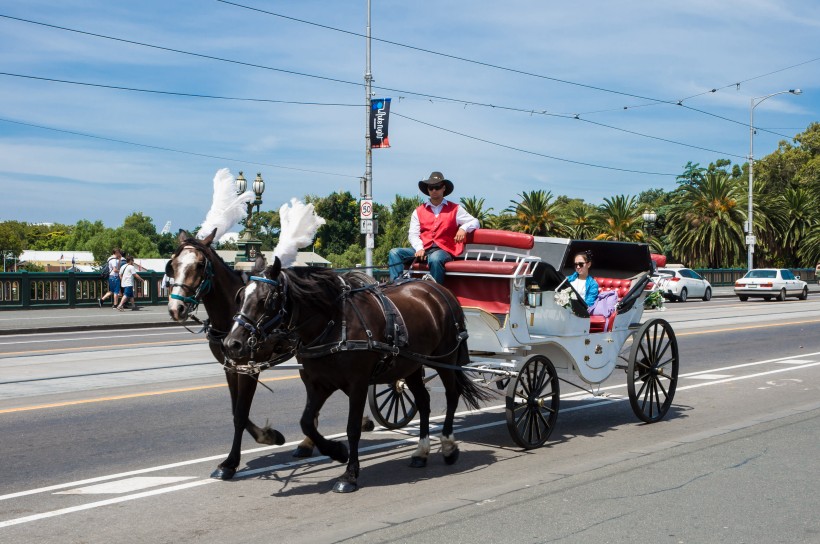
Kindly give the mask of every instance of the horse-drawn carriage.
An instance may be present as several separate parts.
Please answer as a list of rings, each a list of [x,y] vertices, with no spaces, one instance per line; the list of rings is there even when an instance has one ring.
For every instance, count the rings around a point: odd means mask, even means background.
[[[463,258],[447,263],[445,285],[455,294],[464,312],[469,334],[470,362],[463,370],[484,385],[506,391],[506,420],[511,437],[519,446],[529,449],[545,444],[554,426],[559,407],[559,381],[563,381],[584,389],[602,383],[617,369],[625,370],[630,404],[637,417],[646,422],[658,421],[667,413],[674,396],[679,364],[677,341],[670,325],[663,319],[653,319],[641,324],[644,298],[652,267],[648,247],[640,244],[536,237],[527,234],[481,229],[470,234]],[[601,292],[614,291],[618,299],[611,316],[589,315],[587,307],[567,281],[575,254],[589,250],[594,254],[592,273]],[[376,420],[387,428],[400,428],[415,416],[415,404],[401,382],[386,388],[373,385],[370,392],[370,408]],[[414,263],[410,274],[424,274],[424,266]],[[563,375],[577,375],[586,385],[577,385]],[[569,290],[570,297],[555,294]]]
[[[472,407],[503,389],[506,393],[506,419],[512,439],[524,449],[544,445],[554,427],[559,407],[559,380],[573,383],[557,373],[574,374],[590,387],[601,383],[617,368],[625,370],[631,408],[640,419],[649,423],[663,418],[673,401],[679,365],[677,342],[669,324],[659,318],[640,324],[651,262],[647,245],[534,237],[525,234],[480,229],[471,233],[464,257],[446,264],[445,290],[434,282],[407,280],[377,285],[358,273],[339,275],[328,269],[282,269],[278,261],[255,274],[244,288],[236,288],[241,281],[210,248],[210,238],[203,243],[182,237],[167,274],[175,279],[168,310],[175,319],[184,320],[202,299],[211,319],[208,330],[214,354],[226,367],[231,394],[235,431],[232,451],[213,476],[228,479],[238,467],[242,431],[247,429],[260,443],[283,443],[280,433],[256,427],[247,417],[259,372],[297,355],[309,399],[300,421],[304,434],[328,456],[349,466],[333,490],[345,492],[357,489],[360,423],[368,397],[374,418],[391,429],[405,425],[419,412],[420,441],[411,466],[424,466],[429,452],[429,393],[425,386],[424,366],[436,370],[446,391],[447,409],[441,440],[445,461],[454,463],[459,453],[453,436],[453,417],[460,398]],[[615,291],[618,303],[612,316],[591,315],[566,279],[575,254],[586,249],[595,252],[593,273],[602,291]],[[340,388],[351,398],[347,429],[350,448],[321,436],[316,429],[318,413],[329,395]],[[425,274],[417,266],[410,274]],[[555,295],[563,290],[576,296]]]

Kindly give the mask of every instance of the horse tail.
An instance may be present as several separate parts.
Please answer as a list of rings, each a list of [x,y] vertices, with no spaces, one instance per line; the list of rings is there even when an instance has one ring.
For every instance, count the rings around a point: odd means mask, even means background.
[[[466,371],[455,371],[456,388],[459,394],[469,408],[478,410],[481,406],[480,403],[494,399],[493,395],[478,386],[468,375]],[[466,339],[459,345],[458,354],[457,365],[463,367],[469,363],[469,354]]]

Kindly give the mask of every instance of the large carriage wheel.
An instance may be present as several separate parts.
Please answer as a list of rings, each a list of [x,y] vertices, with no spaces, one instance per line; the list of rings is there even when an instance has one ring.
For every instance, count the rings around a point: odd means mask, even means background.
[[[559,407],[559,381],[553,364],[545,356],[537,355],[526,361],[515,379],[511,379],[506,391],[506,419],[509,432],[516,444],[526,449],[538,448],[545,443],[554,429]]]
[[[368,399],[370,410],[374,418],[379,424],[388,429],[398,429],[407,425],[415,416],[418,410],[412,395],[406,385],[404,380],[399,380],[391,384],[379,384],[370,386],[368,392]]]
[[[636,337],[631,348],[627,372],[628,395],[632,409],[638,418],[649,423],[656,422],[664,417],[672,403],[677,383],[679,364],[678,346],[674,332],[667,321],[660,319],[654,319],[643,324],[637,332]]]

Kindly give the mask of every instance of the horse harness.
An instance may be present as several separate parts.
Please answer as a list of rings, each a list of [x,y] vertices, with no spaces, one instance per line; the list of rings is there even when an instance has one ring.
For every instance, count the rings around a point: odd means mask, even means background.
[[[293,324],[293,314],[286,308],[289,301],[287,275],[281,274],[281,281],[251,275],[250,280],[267,284],[272,287],[264,305],[266,312],[256,321],[240,311],[233,320],[251,333],[247,342],[252,351],[258,350],[261,344],[275,339],[288,341],[293,345],[290,350],[269,361],[259,363],[251,362],[252,372],[258,372],[270,368],[294,356],[311,359],[342,352],[365,351],[378,353],[382,355],[374,370],[371,381],[391,368],[397,357],[403,357],[432,367],[461,368],[438,361],[452,355],[468,337],[468,333],[455,318],[454,323],[457,331],[455,347],[447,353],[435,356],[416,353],[406,349],[409,340],[406,325],[400,311],[392,301],[384,294],[384,290],[407,283],[424,280],[406,278],[387,285],[366,282],[357,274],[362,285],[355,287],[341,276],[342,291],[336,300],[342,304],[341,336],[339,340],[321,343],[337,324],[331,319],[321,333],[306,345],[298,338],[297,332],[311,321],[317,314],[298,325]],[[358,293],[368,293],[377,299],[385,319],[384,342],[375,339],[374,335],[354,297]],[[347,308],[348,304],[368,339],[348,339]],[[450,298],[432,281],[431,285],[448,304],[451,316],[457,315]],[[279,297],[283,297],[275,316],[269,317],[267,311],[275,308],[275,304]]]

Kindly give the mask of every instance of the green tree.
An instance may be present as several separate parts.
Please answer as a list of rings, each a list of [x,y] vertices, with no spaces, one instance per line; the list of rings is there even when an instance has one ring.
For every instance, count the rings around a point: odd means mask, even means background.
[[[605,198],[603,204],[599,206],[597,220],[599,233],[595,238],[599,240],[628,241],[641,241],[646,237],[641,229],[643,209],[639,207],[635,196],[618,195],[611,198]]]
[[[315,248],[325,254],[343,254],[350,246],[361,245],[360,236],[359,211],[359,205],[357,200],[353,198],[350,192],[341,193],[335,192],[326,197],[307,196],[306,201],[314,204],[317,213],[328,222],[318,230],[315,242]]]
[[[487,222],[492,216],[490,212],[494,209],[492,207],[485,209],[484,204],[486,199],[473,196],[471,197],[463,197],[460,199],[460,203],[465,211],[474,217],[479,221],[481,227],[484,227]]]
[[[408,230],[412,212],[423,202],[419,196],[407,197],[396,195],[390,207],[389,213],[381,212],[379,216],[379,234],[373,256],[374,264],[386,264],[389,250],[395,247],[409,247]]]
[[[63,248],[67,250],[84,251],[91,250],[90,243],[93,238],[107,229],[102,222],[98,220],[94,222],[87,220],[79,220],[73,227],[65,242],[66,246]]]
[[[16,221],[5,221],[0,224],[0,255],[3,260],[3,270],[5,271],[13,267],[16,260],[22,253],[25,248],[24,245],[26,237],[26,224]]]
[[[676,195],[668,215],[667,230],[673,255],[690,266],[718,268],[737,265],[741,262],[744,254],[744,236],[742,225],[745,215],[742,210],[741,192],[737,182],[733,182],[725,172],[707,174],[702,180],[697,180],[690,184],[683,185]]]
[[[690,160],[684,167],[684,172],[676,178],[677,183],[681,185],[689,185],[703,180],[706,169],[699,166],[699,163],[692,163]]]
[[[578,240],[583,239],[592,239],[597,233],[597,225],[599,224],[598,213],[595,206],[579,201],[573,201],[564,208],[562,221],[565,226],[566,235],[570,238]]]
[[[800,187],[791,187],[786,189],[780,200],[783,204],[782,209],[784,217],[777,233],[777,242],[774,247],[778,249],[777,253],[782,257],[785,266],[792,267],[799,267],[801,263],[799,258],[800,248],[806,244],[810,234],[816,230],[820,230],[818,208],[820,204],[816,195],[811,193],[808,188]],[[803,263],[804,266],[811,266],[811,263]]]
[[[518,195],[520,200],[510,200],[511,205],[504,211],[515,216],[515,222],[512,226],[514,230],[541,236],[561,236],[564,232],[564,226],[561,222],[560,206],[552,201],[553,196],[551,192],[542,190],[534,190],[529,193],[525,191]]]

